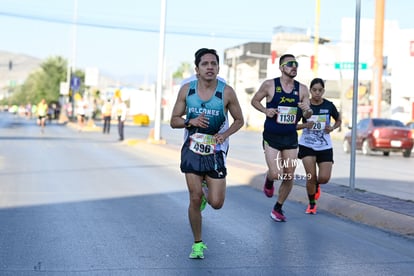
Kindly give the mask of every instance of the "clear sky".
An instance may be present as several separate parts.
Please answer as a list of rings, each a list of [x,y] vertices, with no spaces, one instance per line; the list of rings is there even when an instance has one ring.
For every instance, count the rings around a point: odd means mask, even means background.
[[[161,8],[161,0],[0,0],[0,50],[30,55],[41,59],[53,56],[60,56],[70,59],[75,48],[75,63],[78,68],[98,67],[101,72],[109,73],[114,76],[131,75],[148,76],[149,81],[153,81],[157,73]],[[170,72],[175,71],[182,62],[193,62],[194,52],[201,47],[216,48],[222,58],[224,49],[248,42],[271,42],[273,27],[286,26],[309,29],[312,34],[315,28],[316,0],[211,0],[207,1],[193,0],[167,0],[165,48],[165,71]],[[320,36],[328,38],[334,42],[339,40],[341,27],[341,17],[355,17],[357,0],[320,0]],[[398,20],[401,28],[414,28],[414,20],[411,19],[414,8],[414,1],[400,0],[387,0],[385,15],[386,20]],[[375,10],[375,0],[361,0],[361,18],[374,18]],[[76,47],[73,47],[72,22],[74,17],[75,3],[77,3]]]

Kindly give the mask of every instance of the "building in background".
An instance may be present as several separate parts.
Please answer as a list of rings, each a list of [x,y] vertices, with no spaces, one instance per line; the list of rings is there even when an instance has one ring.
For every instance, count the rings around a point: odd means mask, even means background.
[[[296,79],[301,82],[309,85],[310,81],[316,76],[326,80],[326,97],[334,102],[342,113],[345,126],[352,122],[352,107],[354,70],[355,18],[342,18],[341,39],[331,44],[330,39],[319,38],[317,73],[313,70],[315,50],[314,39],[306,29],[279,26],[275,28],[271,42],[252,42],[234,46],[224,51],[224,72],[229,84],[235,88],[241,104],[247,125],[262,128],[263,116],[252,108],[250,104],[251,95],[256,92],[263,80],[280,76],[278,59],[283,54],[290,53],[296,56],[300,65]],[[382,81],[382,90],[381,117],[391,117],[406,122],[414,119],[414,94],[410,89],[410,81],[414,66],[414,30],[401,30],[397,21],[385,21],[384,28],[384,46],[383,50],[384,66]],[[374,19],[361,19],[358,77],[358,106],[357,115],[359,119],[371,116],[373,104],[376,100],[371,90],[371,84],[375,73],[373,69],[374,59]]]
[[[257,88],[259,82],[267,77],[268,61],[271,57],[271,43],[267,42],[250,42],[229,48],[224,50],[224,70],[221,70],[227,81],[235,90],[238,95],[239,101],[245,117],[246,125],[250,124],[250,118],[256,118],[250,116],[254,111],[254,109],[250,103],[253,93],[256,92]]]

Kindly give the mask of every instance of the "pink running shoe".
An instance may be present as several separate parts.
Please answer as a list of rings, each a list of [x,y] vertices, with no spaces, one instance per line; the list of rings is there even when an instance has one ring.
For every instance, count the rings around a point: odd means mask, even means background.
[[[272,211],[270,215],[272,219],[278,222],[284,222],[286,221],[286,217],[284,215],[282,210],[277,211],[273,210]]]

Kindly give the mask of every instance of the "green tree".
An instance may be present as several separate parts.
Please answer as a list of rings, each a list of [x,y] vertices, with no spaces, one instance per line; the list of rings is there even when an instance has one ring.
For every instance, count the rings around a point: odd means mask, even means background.
[[[29,75],[22,86],[16,88],[12,96],[8,100],[9,103],[18,104],[24,104],[29,102],[33,103],[37,103],[44,98],[49,103],[58,101],[60,96],[60,83],[66,81],[67,73],[67,61],[60,56],[48,58],[45,62],[41,64],[39,69]],[[84,72],[82,71],[78,70],[72,74],[80,77],[83,84],[84,76]]]
[[[193,70],[192,69],[191,64],[187,62],[183,62],[177,69],[173,74],[173,78],[176,80],[181,80],[191,75]]]

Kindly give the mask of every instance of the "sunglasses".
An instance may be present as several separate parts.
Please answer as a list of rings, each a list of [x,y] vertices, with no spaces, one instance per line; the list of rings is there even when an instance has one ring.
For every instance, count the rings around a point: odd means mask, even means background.
[[[292,66],[298,67],[298,65],[299,65],[297,61],[288,61],[283,63],[279,66],[283,66],[286,65],[288,67],[294,67]]]

